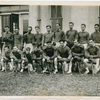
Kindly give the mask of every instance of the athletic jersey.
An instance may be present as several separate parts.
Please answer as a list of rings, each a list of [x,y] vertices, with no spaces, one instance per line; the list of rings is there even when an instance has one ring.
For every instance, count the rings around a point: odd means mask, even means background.
[[[64,46],[64,47],[59,46],[57,49],[57,54],[63,58],[68,58],[68,57],[70,54],[70,48],[68,46]]]
[[[79,32],[78,35],[78,41],[80,44],[84,44],[88,43],[89,37],[89,33],[87,32]]]
[[[72,41],[70,42],[76,41],[74,40],[78,38],[78,34],[76,30],[68,30],[66,33],[66,40],[68,41]]]
[[[44,43],[48,43],[46,42],[51,41],[53,40],[53,33],[45,33],[44,36]]]
[[[24,42],[27,43],[32,43],[32,39],[33,41],[34,34],[30,33],[31,34],[27,33],[25,34],[24,35]]]
[[[14,34],[13,38],[14,36],[14,45],[19,44],[21,44],[22,40],[22,36],[19,34]]]
[[[5,57],[10,60],[10,51],[6,51],[8,52],[5,52]]]
[[[99,47],[97,46],[89,46],[86,50],[89,55],[99,55]]]
[[[63,32],[60,28],[57,32],[57,29],[54,33],[53,37],[55,42],[59,42],[61,40],[65,38],[64,30]]]
[[[100,32],[95,32],[91,34],[91,39],[96,43],[100,43]]]
[[[43,50],[46,55],[47,56],[52,57],[53,55],[54,57],[55,51],[54,47],[50,46],[52,47],[48,47],[48,46],[43,49],[45,50]]]
[[[71,50],[72,54],[73,53],[81,54],[81,56],[84,56],[84,47],[81,45],[74,46],[76,45],[74,45]]]
[[[16,51],[12,50],[12,54],[18,59],[21,59],[21,51],[20,50]]]
[[[42,45],[42,41],[43,37],[42,33],[38,33],[40,34],[35,34],[33,40],[33,45]]]

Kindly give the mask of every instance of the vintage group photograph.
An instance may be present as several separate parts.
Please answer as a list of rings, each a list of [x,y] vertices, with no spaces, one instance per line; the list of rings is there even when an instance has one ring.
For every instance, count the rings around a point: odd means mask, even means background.
[[[100,96],[100,5],[97,6],[83,5],[78,6],[74,5],[16,5],[0,5],[0,96]]]

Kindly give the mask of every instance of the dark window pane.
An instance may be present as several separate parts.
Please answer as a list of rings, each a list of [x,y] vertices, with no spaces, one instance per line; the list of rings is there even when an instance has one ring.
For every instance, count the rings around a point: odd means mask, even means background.
[[[27,32],[28,26],[28,20],[23,20],[23,33],[25,34]]]

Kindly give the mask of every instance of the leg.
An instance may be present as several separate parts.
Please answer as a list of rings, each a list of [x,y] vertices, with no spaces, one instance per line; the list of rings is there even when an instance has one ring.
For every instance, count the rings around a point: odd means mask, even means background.
[[[67,73],[70,74],[68,73],[72,73],[72,58],[69,63],[69,67],[68,65],[69,69]]]
[[[58,71],[57,66],[57,58],[55,58],[54,61],[54,69],[55,67],[54,73],[55,75]]]
[[[0,71],[4,71],[5,69],[5,63],[3,58],[2,57],[1,62],[2,70]]]

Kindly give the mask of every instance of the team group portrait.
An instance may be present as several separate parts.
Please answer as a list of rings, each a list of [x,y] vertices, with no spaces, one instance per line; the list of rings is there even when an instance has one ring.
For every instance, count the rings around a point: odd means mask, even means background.
[[[79,7],[75,6],[59,6],[55,5],[49,6],[34,6],[28,5],[30,6],[16,5],[1,5],[0,8],[1,12],[0,13],[0,26],[1,24],[0,47],[1,52],[0,61],[0,77],[1,75],[0,90],[1,91],[0,95],[31,95],[35,96],[39,95],[39,96],[43,95],[52,96],[52,95],[56,96],[63,95],[61,96],[74,95],[78,96],[91,95],[99,95],[100,89],[99,83],[100,71],[100,39],[99,10],[98,12],[99,6],[92,6],[94,7],[86,6]],[[67,12],[67,17],[66,15]]]

